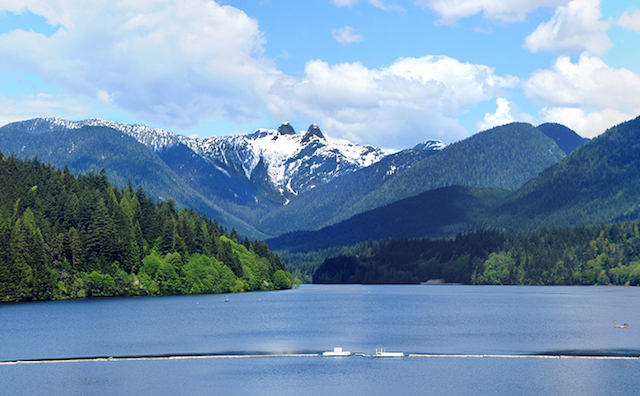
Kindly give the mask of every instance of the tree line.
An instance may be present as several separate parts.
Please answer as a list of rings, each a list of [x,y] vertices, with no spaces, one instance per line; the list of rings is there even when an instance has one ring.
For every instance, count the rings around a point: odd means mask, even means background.
[[[105,171],[76,176],[66,167],[62,171],[36,160],[22,160],[0,154],[0,301],[23,301],[111,296],[218,293],[291,288],[292,277],[279,257],[270,251],[266,243],[240,237],[236,231],[223,228],[217,222],[189,209],[178,210],[171,199],[156,203],[140,188],[134,189],[132,184],[120,190],[108,182]]]
[[[418,283],[433,279],[443,279],[449,283],[510,285],[640,285],[640,221],[603,225],[543,228],[535,231],[508,233],[498,230],[484,230],[461,234],[454,238],[444,239],[393,239],[376,242],[371,241],[340,249],[340,255],[325,259],[313,275],[313,283]]]

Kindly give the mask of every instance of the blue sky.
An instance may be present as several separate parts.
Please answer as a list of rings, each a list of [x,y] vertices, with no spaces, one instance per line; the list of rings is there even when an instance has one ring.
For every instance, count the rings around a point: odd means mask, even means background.
[[[272,128],[287,120],[299,131],[316,122],[326,135],[391,150],[407,148],[432,137],[450,143],[491,127],[514,121],[563,123],[587,138],[596,136],[607,128],[640,115],[640,9],[635,1],[557,0],[321,0],[307,2],[276,0],[94,0],[25,0],[20,2],[0,0],[0,123],[47,116],[76,120],[94,117],[129,123],[142,123],[186,135],[210,136],[252,131],[259,127]]]

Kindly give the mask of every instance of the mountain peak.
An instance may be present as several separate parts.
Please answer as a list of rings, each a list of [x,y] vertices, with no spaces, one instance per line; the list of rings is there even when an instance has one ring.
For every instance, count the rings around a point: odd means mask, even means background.
[[[279,135],[295,135],[296,133],[293,127],[291,126],[289,122],[284,122],[279,126],[277,130]]]
[[[414,145],[413,149],[418,150],[433,150],[435,151],[443,149],[446,145],[445,143],[439,140],[431,139],[418,143],[415,147]]]
[[[318,124],[315,123],[310,125],[302,140],[302,143],[305,144],[309,142],[315,136],[323,140],[325,140],[325,138],[320,129],[318,125]]]

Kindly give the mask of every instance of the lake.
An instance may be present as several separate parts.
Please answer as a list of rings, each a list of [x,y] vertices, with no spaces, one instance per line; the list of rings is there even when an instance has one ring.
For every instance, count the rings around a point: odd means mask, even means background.
[[[543,355],[566,355],[562,358],[436,357],[407,357],[398,359],[295,357],[74,362],[0,365],[0,387],[5,395],[30,394],[114,394],[273,394],[277,395],[350,394],[557,394],[630,394],[640,389],[640,360],[569,358],[584,355],[613,356],[640,356],[640,287],[563,287],[420,285],[302,285],[298,290],[220,295],[100,299],[0,305],[0,361],[137,356],[317,353],[337,348],[371,355],[380,347],[409,354],[486,355],[538,356]],[[613,321],[629,324],[629,328],[614,328]]]

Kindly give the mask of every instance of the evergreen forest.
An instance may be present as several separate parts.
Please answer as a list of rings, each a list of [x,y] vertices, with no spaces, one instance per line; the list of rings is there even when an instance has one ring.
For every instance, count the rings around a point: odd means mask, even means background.
[[[338,255],[325,259],[313,275],[313,283],[420,283],[432,279],[440,279],[448,283],[511,285],[640,285],[640,221],[602,225],[544,228],[534,231],[508,233],[496,230],[481,230],[459,235],[448,239],[394,239],[376,242],[369,241],[350,247],[339,249]]]
[[[279,257],[271,252],[264,242],[240,237],[234,229],[228,230],[197,212],[187,209],[177,210],[173,200],[155,202],[140,188],[134,189],[131,184],[121,189],[109,184],[105,171],[76,176],[66,167],[61,171],[38,160],[22,160],[0,154],[0,302],[67,299],[91,297],[221,293],[291,288],[292,277]]]

